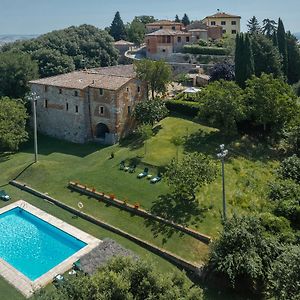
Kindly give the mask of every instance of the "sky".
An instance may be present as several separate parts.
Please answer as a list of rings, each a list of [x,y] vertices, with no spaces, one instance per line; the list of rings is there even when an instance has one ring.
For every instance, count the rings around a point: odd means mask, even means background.
[[[300,0],[210,0],[119,0],[0,0],[0,34],[42,34],[57,29],[65,28],[72,25],[89,24],[102,28],[110,25],[116,11],[120,11],[124,23],[131,21],[135,15],[152,15],[159,19],[173,19],[177,13],[181,19],[183,14],[187,13],[190,19],[202,19],[206,16],[215,13],[218,9],[228,13],[240,15],[242,18],[242,30],[245,31],[247,20],[254,15],[261,21],[265,18],[274,19],[282,18],[284,22],[286,30],[293,32],[300,32]]]

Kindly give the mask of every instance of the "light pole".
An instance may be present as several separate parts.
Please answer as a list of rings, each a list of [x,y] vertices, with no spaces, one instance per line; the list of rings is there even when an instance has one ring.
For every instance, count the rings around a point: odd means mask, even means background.
[[[36,92],[32,92],[29,96],[29,99],[32,101],[33,105],[33,116],[34,134],[34,162],[36,163],[38,160],[38,153],[37,136],[37,117],[36,108],[37,100],[41,97],[39,96],[38,96]]]
[[[224,162],[225,158],[228,154],[228,150],[225,149],[225,145],[223,144],[221,145],[220,146],[220,153],[217,154],[217,157],[221,160],[222,166],[222,189],[223,207],[223,217],[225,221],[226,219],[226,203],[225,186],[225,177]]]

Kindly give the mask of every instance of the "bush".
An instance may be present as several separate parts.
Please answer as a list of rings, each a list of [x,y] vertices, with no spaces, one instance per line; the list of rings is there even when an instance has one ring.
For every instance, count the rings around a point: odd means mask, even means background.
[[[184,48],[183,47],[185,53],[197,54],[210,55],[226,55],[228,54],[228,50],[224,48],[214,47],[204,47],[197,45],[185,45]]]
[[[297,183],[300,184],[300,158],[295,155],[289,157],[282,161],[282,162],[278,170],[277,171],[280,178],[285,179],[289,179],[293,180]]]
[[[166,101],[166,106],[169,111],[179,113],[181,114],[192,117],[196,117],[197,116],[201,105],[199,102],[195,102],[179,100],[170,100]]]
[[[268,195],[270,200],[277,201],[292,199],[300,199],[300,185],[296,183],[292,180],[278,180],[269,184],[269,190]]]
[[[299,82],[293,85],[294,90],[298,97],[299,96],[300,98],[300,80]]]

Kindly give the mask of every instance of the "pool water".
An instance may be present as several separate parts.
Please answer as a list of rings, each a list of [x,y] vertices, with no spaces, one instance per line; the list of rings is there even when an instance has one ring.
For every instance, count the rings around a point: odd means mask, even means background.
[[[50,224],[42,220],[21,208],[17,207],[0,215],[0,257],[26,276],[33,281],[38,278],[81,249],[86,246],[86,244],[65,232]]]

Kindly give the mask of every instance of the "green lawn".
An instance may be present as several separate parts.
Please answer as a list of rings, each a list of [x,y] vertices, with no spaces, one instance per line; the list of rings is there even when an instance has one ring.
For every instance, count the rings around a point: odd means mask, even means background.
[[[164,181],[152,186],[146,179],[137,180],[136,173],[150,165],[150,171],[154,174],[162,167],[168,164],[176,154],[177,149],[171,142],[172,136],[181,136],[186,138],[186,143],[179,147],[179,158],[186,152],[199,151],[216,157],[218,145],[224,143],[228,146],[230,153],[226,166],[226,192],[229,215],[235,211],[244,212],[255,210],[263,211],[269,207],[265,199],[265,186],[272,177],[272,170],[277,163],[272,151],[263,145],[254,143],[246,138],[229,139],[224,137],[216,130],[179,117],[168,117],[158,124],[155,129],[155,135],[147,143],[147,150],[146,155],[143,145],[133,140],[128,139],[117,145],[109,147],[103,147],[94,144],[78,145],[39,135],[39,163],[29,166],[33,158],[31,145],[24,146],[19,153],[11,155],[6,154],[0,155],[0,186],[5,184],[16,176],[19,181],[25,182],[33,187],[75,207],[80,200],[84,205],[83,211],[139,237],[168,250],[186,259],[196,262],[204,261],[208,252],[208,247],[195,239],[156,222],[151,222],[137,216],[70,191],[67,187],[68,181],[75,180],[106,193],[113,193],[120,199],[127,199],[132,203],[138,202],[144,208],[161,214],[179,223],[185,224],[215,238],[221,228],[220,215],[222,206],[221,195],[221,176],[216,181],[200,190],[198,196],[198,205],[185,204],[178,207],[168,194],[169,190]],[[33,197],[22,193],[9,185],[4,187],[16,199],[22,198],[85,230],[100,237],[113,235],[90,224],[82,225],[84,221],[72,218],[59,209]],[[119,164],[121,160],[134,160],[140,163],[135,174],[129,174],[119,170]],[[124,245],[139,252],[148,253],[145,250],[115,235],[113,237]],[[164,271],[170,268],[169,264],[159,259],[159,268]],[[109,159],[112,151],[115,155],[114,159]]]

